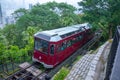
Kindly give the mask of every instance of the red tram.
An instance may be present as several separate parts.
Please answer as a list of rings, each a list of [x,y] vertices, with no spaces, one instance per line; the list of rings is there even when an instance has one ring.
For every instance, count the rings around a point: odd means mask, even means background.
[[[39,32],[34,35],[34,48],[33,61],[36,61],[41,63],[45,66],[44,67],[48,68],[52,68],[59,64],[60,63],[72,54],[79,48],[83,45],[93,37],[93,33],[91,31],[91,25],[87,23],[82,24],[74,25],[62,28],[50,30]]]

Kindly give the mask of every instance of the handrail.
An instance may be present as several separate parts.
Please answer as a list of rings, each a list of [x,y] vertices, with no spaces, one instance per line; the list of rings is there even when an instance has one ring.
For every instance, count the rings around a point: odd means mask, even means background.
[[[120,62],[119,64],[120,58],[119,60],[120,56],[120,26],[117,26],[117,27],[113,40],[112,44],[108,57],[107,65],[106,70],[106,74],[104,80],[120,80],[120,75],[119,77],[120,72],[120,68],[119,70],[120,66]]]

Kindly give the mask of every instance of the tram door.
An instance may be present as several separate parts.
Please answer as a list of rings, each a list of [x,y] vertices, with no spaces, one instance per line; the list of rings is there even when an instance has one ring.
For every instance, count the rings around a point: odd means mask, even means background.
[[[49,56],[50,54],[49,59],[50,64],[55,65],[56,63],[55,50],[55,46],[57,45],[53,44],[50,44],[50,48],[49,49],[50,53]]]

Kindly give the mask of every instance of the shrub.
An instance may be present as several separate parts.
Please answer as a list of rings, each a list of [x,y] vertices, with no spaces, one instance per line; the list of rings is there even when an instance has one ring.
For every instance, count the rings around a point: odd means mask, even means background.
[[[66,68],[64,67],[55,75],[53,80],[64,80],[64,79],[67,75],[69,72],[70,71]]]

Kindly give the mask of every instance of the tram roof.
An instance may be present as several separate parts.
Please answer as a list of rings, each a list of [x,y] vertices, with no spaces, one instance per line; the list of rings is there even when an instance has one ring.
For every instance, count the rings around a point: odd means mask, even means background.
[[[84,31],[86,29],[87,29],[91,28],[88,23],[83,23],[85,24],[79,24],[65,27],[51,30],[48,30],[36,33],[34,36],[40,38],[44,39],[48,41],[54,41],[52,42],[62,40],[62,38],[65,38],[61,36],[63,36],[70,33],[72,34],[77,31],[81,31],[79,30]],[[84,28],[83,29],[83,27],[84,27]]]

